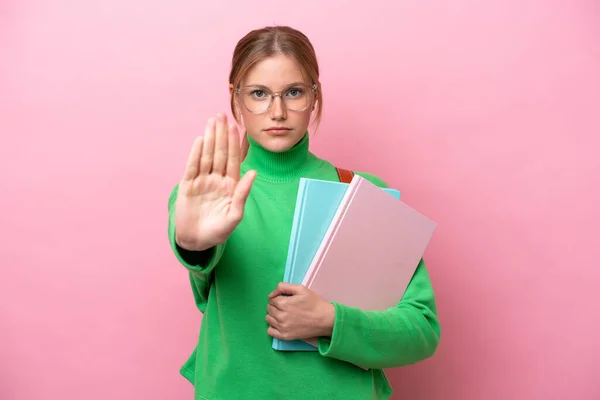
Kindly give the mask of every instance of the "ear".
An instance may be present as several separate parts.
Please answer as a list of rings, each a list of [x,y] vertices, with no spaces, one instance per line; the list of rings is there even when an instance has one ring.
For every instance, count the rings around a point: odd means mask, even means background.
[[[234,89],[234,88],[233,84],[229,84],[229,90],[230,96],[234,96],[234,100],[233,98],[234,104],[238,105],[237,100],[237,96],[235,96]]]
[[[237,100],[237,98],[234,98],[235,109],[236,109],[239,118],[241,121],[242,116],[241,112],[239,110],[239,106]],[[229,90],[230,96],[233,96],[234,94],[234,89],[233,84],[229,84]]]

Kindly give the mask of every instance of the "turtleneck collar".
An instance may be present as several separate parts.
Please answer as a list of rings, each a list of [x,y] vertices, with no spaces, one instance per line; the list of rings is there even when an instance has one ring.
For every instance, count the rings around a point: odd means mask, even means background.
[[[282,152],[271,152],[263,147],[248,135],[249,148],[243,164],[243,170],[255,170],[258,178],[275,182],[285,182],[301,178],[307,172],[316,169],[321,166],[322,161],[309,151],[309,136],[306,132],[302,139],[290,149]]]

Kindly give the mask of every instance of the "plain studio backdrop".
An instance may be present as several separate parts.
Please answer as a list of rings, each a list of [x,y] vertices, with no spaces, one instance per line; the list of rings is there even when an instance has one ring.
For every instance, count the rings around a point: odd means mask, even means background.
[[[322,70],[324,121],[311,143],[313,151],[337,164],[377,174],[402,191],[404,201],[435,219],[440,226],[425,256],[437,296],[443,331],[438,353],[424,363],[388,371],[398,399],[456,400],[555,399],[591,400],[600,398],[599,197],[600,71],[600,5],[594,1],[340,1],[168,1],[114,0],[70,1],[3,0],[0,4],[0,237],[0,398],[6,400],[191,399],[193,389],[177,372],[196,342],[201,316],[195,308],[186,273],[173,257],[167,241],[167,197],[181,176],[189,148],[209,117],[228,108],[228,75],[233,47],[248,30],[270,24],[288,24],[305,32],[315,44]]]

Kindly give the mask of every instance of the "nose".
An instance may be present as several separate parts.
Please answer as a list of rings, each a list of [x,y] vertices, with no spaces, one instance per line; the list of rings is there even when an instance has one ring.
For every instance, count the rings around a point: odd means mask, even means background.
[[[273,99],[271,106],[270,112],[271,114],[271,118],[274,120],[285,120],[287,115],[285,107],[283,103],[281,96],[275,96]]]

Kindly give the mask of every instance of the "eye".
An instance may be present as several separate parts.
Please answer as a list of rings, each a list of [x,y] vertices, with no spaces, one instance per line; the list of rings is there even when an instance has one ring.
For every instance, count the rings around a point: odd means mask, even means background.
[[[297,88],[293,88],[289,90],[288,89],[287,95],[288,95],[292,97],[297,97],[301,96],[303,92],[302,89]]]
[[[250,92],[250,95],[256,98],[264,98],[266,94],[265,93],[263,90],[258,90],[258,89]]]

